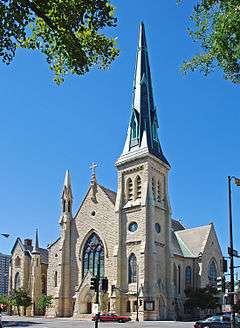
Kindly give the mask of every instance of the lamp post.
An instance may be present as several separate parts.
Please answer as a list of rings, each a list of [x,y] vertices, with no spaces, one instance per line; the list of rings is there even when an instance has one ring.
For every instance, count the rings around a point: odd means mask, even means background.
[[[231,180],[234,179],[234,183],[238,186],[240,186],[240,179],[237,178],[233,176],[228,176],[228,189],[229,209],[229,246],[230,266],[230,290],[231,294],[230,295],[231,315],[231,328],[235,328],[235,318],[234,299],[234,256],[233,237],[232,216],[232,203]]]
[[[137,309],[136,313],[137,311],[136,316],[136,320],[138,323],[139,319],[139,267],[137,264],[136,268],[137,272],[136,273],[137,279],[136,283],[137,281],[137,295],[136,293],[137,297],[137,306],[136,311]]]

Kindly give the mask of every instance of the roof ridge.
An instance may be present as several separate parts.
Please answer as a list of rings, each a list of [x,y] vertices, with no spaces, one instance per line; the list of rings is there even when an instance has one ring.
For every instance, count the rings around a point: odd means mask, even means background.
[[[206,225],[202,225],[197,227],[190,228],[186,228],[183,230],[175,231],[177,232],[181,232],[186,231],[193,230],[205,227],[212,226],[212,224],[210,223]]]

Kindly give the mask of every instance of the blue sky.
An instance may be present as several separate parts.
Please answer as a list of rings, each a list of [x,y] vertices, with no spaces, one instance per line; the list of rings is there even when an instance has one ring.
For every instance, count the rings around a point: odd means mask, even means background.
[[[228,238],[227,175],[240,176],[239,151],[240,147],[239,128],[240,115],[239,104],[239,87],[223,79],[221,72],[217,72],[206,78],[197,73],[185,77],[178,71],[182,61],[194,54],[198,47],[187,37],[186,28],[195,1],[187,1],[178,7],[175,1],[139,0],[124,1],[114,0],[119,25],[112,33],[118,40],[121,54],[108,71],[93,70],[83,77],[67,77],[65,83],[59,87],[54,84],[44,57],[40,54],[28,51],[18,51],[16,58],[10,66],[0,65],[0,82],[1,116],[0,142],[1,156],[0,166],[1,232],[11,233],[11,238],[7,240],[0,238],[0,251],[9,252],[16,237],[33,237],[35,228],[39,228],[41,245],[45,246],[56,239],[59,233],[60,199],[65,170],[69,168],[72,175],[74,199],[74,210],[77,210],[90,182],[90,173],[89,164],[93,161],[98,162],[97,178],[100,183],[116,191],[116,171],[114,165],[123,148],[131,107],[132,89],[139,22],[143,20],[145,24],[149,48],[155,98],[160,126],[159,133],[163,150],[172,167],[169,178],[170,199],[174,218],[181,218],[186,226],[191,227],[214,222],[225,253]],[[240,216],[240,190],[233,187],[233,198],[236,248],[240,248],[239,220]]]

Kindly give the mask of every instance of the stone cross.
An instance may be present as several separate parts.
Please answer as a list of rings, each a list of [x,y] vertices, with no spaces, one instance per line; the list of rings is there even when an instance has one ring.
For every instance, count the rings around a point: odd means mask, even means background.
[[[97,165],[96,163],[92,163],[90,166],[90,168],[92,171],[92,176],[95,176],[96,175],[96,171]]]

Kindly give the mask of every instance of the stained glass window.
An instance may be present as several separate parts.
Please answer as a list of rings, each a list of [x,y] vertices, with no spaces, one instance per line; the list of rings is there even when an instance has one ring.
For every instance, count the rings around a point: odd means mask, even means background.
[[[83,276],[85,276],[89,270],[95,277],[97,275],[98,267],[99,264],[100,273],[100,277],[104,277],[104,248],[103,244],[101,240],[96,233],[93,233],[88,239],[85,244],[83,254]]]
[[[15,290],[19,289],[21,286],[20,274],[18,271],[15,276],[14,286]]]
[[[129,269],[128,272],[129,270],[129,283],[135,283],[137,280],[137,260],[135,254],[132,253],[129,257],[128,265]]]
[[[213,259],[209,266],[208,274],[209,278],[209,282],[211,286],[216,287],[217,283],[217,271],[215,261],[214,263]]]
[[[185,287],[186,289],[190,287],[191,287],[192,283],[192,271],[190,266],[187,266],[185,270]]]

